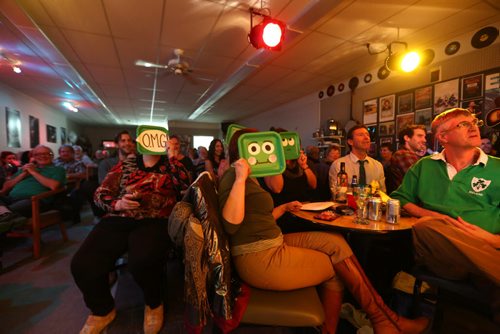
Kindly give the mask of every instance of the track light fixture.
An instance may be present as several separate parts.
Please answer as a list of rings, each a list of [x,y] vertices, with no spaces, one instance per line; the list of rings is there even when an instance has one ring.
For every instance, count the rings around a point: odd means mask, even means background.
[[[366,46],[370,55],[375,55],[383,52],[388,51],[388,55],[384,63],[384,67],[389,71],[396,71],[411,72],[420,66],[425,66],[430,64],[434,58],[435,55],[433,50],[429,49],[419,52],[414,51],[408,52],[408,45],[406,42],[398,41],[394,41],[386,45],[379,43],[366,44]]]
[[[250,8],[250,31],[248,35],[248,39],[253,46],[258,49],[263,48],[274,51],[280,51],[284,40],[286,25],[284,22],[274,19],[258,10],[254,8]],[[259,16],[263,17],[262,22],[254,26],[253,25],[253,16]]]

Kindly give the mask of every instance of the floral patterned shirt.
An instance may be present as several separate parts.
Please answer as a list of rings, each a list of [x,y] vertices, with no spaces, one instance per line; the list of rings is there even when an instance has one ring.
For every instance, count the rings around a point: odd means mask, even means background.
[[[145,167],[142,154],[135,156],[130,156],[112,168],[102,183],[96,191],[94,195],[94,200],[97,206],[108,212],[106,216],[115,216],[130,217],[135,219],[154,218],[168,218],[171,212],[173,207],[179,198],[181,190],[187,189],[189,180],[188,173],[184,166],[180,162],[174,158],[169,159],[165,156],[161,156],[160,160],[152,167]],[[122,198],[126,194],[132,194],[137,197],[141,204],[138,209],[117,211],[114,209],[117,201]]]

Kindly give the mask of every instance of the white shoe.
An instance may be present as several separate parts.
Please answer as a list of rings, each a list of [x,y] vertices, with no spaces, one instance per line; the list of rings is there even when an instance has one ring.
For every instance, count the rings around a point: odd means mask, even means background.
[[[115,319],[116,315],[116,311],[114,308],[111,312],[104,316],[100,316],[90,315],[87,319],[85,324],[83,328],[81,329],[80,334],[99,334]]]
[[[159,333],[163,325],[164,317],[164,311],[163,304],[162,304],[154,309],[152,309],[146,304],[144,314],[144,326],[143,324],[145,334],[155,334]]]

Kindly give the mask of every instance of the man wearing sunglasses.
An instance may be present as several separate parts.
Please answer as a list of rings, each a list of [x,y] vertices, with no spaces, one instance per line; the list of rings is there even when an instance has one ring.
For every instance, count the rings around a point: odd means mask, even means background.
[[[466,109],[455,108],[444,112],[436,117],[432,123],[432,132],[444,148],[442,152],[419,160],[405,175],[401,187],[392,193],[392,197],[399,199],[403,208],[416,217],[423,217],[413,226],[413,237],[417,261],[422,263],[437,275],[449,279],[481,278],[490,283],[494,292],[490,295],[497,298],[496,315],[499,316],[500,257],[500,159],[487,155],[480,149],[481,139],[479,128],[483,123]]]

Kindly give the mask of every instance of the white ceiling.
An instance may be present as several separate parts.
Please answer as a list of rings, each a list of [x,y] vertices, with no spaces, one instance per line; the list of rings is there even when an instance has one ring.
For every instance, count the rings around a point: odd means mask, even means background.
[[[266,111],[284,103],[320,90],[331,84],[380,66],[385,55],[369,56],[365,43],[381,42],[387,44],[399,38],[413,47],[424,49],[500,21],[500,4],[494,0],[391,0],[381,1],[359,0],[272,0],[262,1],[274,17],[287,23],[289,28],[284,48],[278,52],[256,50],[248,43],[247,36],[250,29],[250,7],[261,7],[259,0],[0,0],[0,51],[21,62],[23,73],[15,75],[8,66],[0,66],[0,80],[58,109],[63,101],[70,99],[80,109],[78,113],[68,112],[68,117],[79,123],[140,124],[150,120],[155,71],[135,66],[134,61],[141,59],[166,64],[177,47],[185,50],[185,59],[191,66],[190,80],[159,70],[157,82],[153,120],[212,122],[240,119]]]

